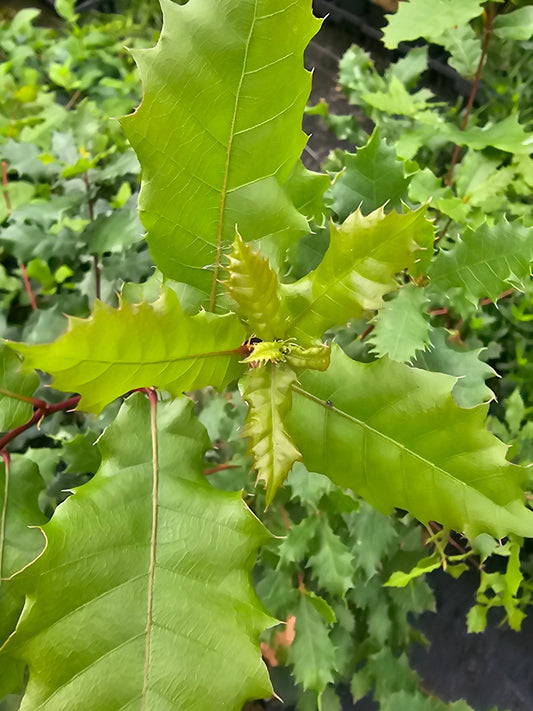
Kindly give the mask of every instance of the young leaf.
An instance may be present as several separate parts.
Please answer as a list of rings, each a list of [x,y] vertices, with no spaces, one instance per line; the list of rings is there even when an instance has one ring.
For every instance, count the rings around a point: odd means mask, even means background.
[[[170,288],[164,288],[161,297],[153,303],[130,304],[123,301],[118,310],[96,301],[92,318],[85,320],[71,318],[68,332],[54,343],[41,345],[10,344],[14,349],[24,355],[24,368],[37,368],[51,373],[54,377],[54,386],[65,391],[78,392],[82,395],[80,408],[97,414],[107,404],[117,397],[135,388],[154,386],[162,388],[177,396],[185,391],[210,385],[221,388],[242,374],[243,366],[239,364],[240,348],[245,336],[243,327],[234,313],[222,316],[201,312],[191,317],[184,314],[175,293]]]
[[[476,230],[466,229],[450,250],[440,252],[434,260],[428,271],[433,286],[443,295],[448,295],[452,289],[455,293],[454,302],[477,305],[481,298],[488,297],[495,303],[500,294],[511,286],[522,288],[530,273],[530,265],[533,260],[533,241],[531,237],[531,230],[516,222],[512,223],[503,220],[492,227],[485,223]]]
[[[196,286],[204,295],[204,305],[212,310],[217,300],[222,256],[231,246],[236,226],[251,241],[271,234],[286,245],[307,231],[307,221],[293,206],[283,188],[308,139],[301,129],[301,117],[310,91],[311,76],[303,67],[303,50],[320,25],[306,0],[290,3],[268,0],[227,5],[226,0],[192,0],[181,7],[169,0],[162,0],[164,23],[161,37],[155,48],[134,53],[144,84],[144,98],[138,110],[122,122],[141,163],[143,176],[140,204],[140,216],[148,232],[148,242],[157,265],[166,276]]]
[[[480,15],[483,10],[483,0],[462,0],[458,3],[454,0],[412,0],[400,4],[397,13],[388,17],[388,24],[384,29],[384,38],[385,46],[390,49],[396,48],[399,43],[417,39],[423,37],[430,42],[439,44],[442,36],[448,29],[466,24],[472,19]]]
[[[320,697],[328,684],[334,681],[333,674],[335,670],[335,649],[328,632],[328,625],[323,617],[305,594],[301,594],[296,614],[295,637],[289,653],[289,662],[293,667],[294,679],[302,685],[305,690],[314,690]]]
[[[269,538],[266,530],[244,505],[240,493],[221,492],[210,486],[202,472],[203,452],[210,445],[204,428],[193,418],[192,403],[184,399],[158,405],[135,393],[123,406],[118,417],[100,440],[103,462],[98,474],[57,509],[53,519],[44,529],[48,546],[37,562],[23,573],[36,583],[8,649],[28,663],[31,672],[21,710],[56,711],[60,708],[106,709],[115,708],[156,709],[185,707],[191,711],[206,711],[221,707],[239,711],[246,700],[271,694],[267,671],[261,660],[257,636],[273,620],[262,610],[249,579],[259,546]]]
[[[499,15],[494,19],[493,28],[494,35],[501,39],[508,40],[528,41],[533,35],[533,7],[526,7],[517,8],[512,12]]]
[[[254,368],[241,380],[243,397],[248,402],[249,406],[244,435],[250,438],[250,445],[254,455],[254,464],[258,473],[258,480],[265,482],[267,494],[266,499],[267,507],[271,503],[277,490],[285,479],[293,464],[301,459],[301,455],[286,432],[285,419],[290,409],[292,396],[291,386],[296,380],[296,375],[287,364],[266,363],[265,365]]]
[[[424,289],[418,288],[411,284],[407,284],[399,290],[398,295],[392,300],[387,302],[385,306],[378,314],[375,320],[375,327],[369,340],[373,345],[373,352],[380,357],[387,355],[397,362],[409,362],[415,355],[417,351],[424,351],[429,344],[431,327],[426,313],[429,299]]]
[[[38,507],[38,495],[44,487],[44,483],[35,464],[19,455],[13,455],[7,472],[5,462],[0,469],[0,647],[14,630],[24,603],[24,593],[18,590],[11,577],[38,556],[43,549],[44,543],[41,533],[36,527],[47,520]],[[8,655],[0,654],[0,698],[22,687],[24,671],[24,664]]]
[[[390,513],[394,507],[405,509],[422,522],[437,521],[445,527],[463,532],[471,539],[483,531],[500,538],[510,533],[533,537],[533,513],[525,507],[523,494],[519,484],[524,475],[523,469],[506,462],[506,446],[484,428],[487,406],[480,406],[469,410],[458,408],[451,395],[452,381],[449,376],[425,372],[384,359],[367,364],[353,361],[334,346],[330,368],[324,373],[306,371],[300,375],[301,385],[293,385],[293,406],[287,421],[288,431],[301,451],[307,467],[327,475],[338,485],[352,489],[383,513]]]
[[[482,52],[481,41],[475,33],[472,27],[468,24],[456,25],[447,29],[440,38],[439,42],[451,55],[447,63],[454,68],[457,72],[466,78],[473,79],[479,64]]]
[[[382,296],[398,287],[393,275],[406,267],[416,274],[421,273],[431,257],[431,246],[433,242],[433,226],[425,217],[426,207],[401,215],[394,212],[386,214],[382,208],[365,217],[358,211],[352,214],[341,226],[331,225],[330,245],[322,261],[316,269],[295,283],[280,286],[289,315],[286,335],[305,340],[312,336],[320,337],[330,327],[346,323],[349,319],[359,317],[365,309],[377,309],[383,306]]]
[[[4,343],[0,343],[0,431],[4,432],[15,428],[21,425],[31,418],[33,411],[33,404],[20,399],[14,396],[19,395],[30,399],[39,385],[39,376],[35,373],[20,373],[22,362],[19,356]]]
[[[281,316],[281,303],[278,293],[278,279],[268,260],[252,249],[250,245],[243,242],[241,236],[237,233],[234,240],[231,254],[229,256],[229,266],[225,268],[229,276],[224,283],[230,294],[239,305],[254,334],[263,340],[270,341],[276,338],[283,338],[285,334],[285,325]]]
[[[394,209],[401,213],[401,204],[407,197],[409,181],[405,176],[403,163],[397,160],[395,152],[384,140],[380,140],[378,127],[376,128],[365,146],[359,148],[356,154],[346,154],[344,170],[335,181],[330,191],[332,199],[331,208],[340,221],[344,221],[352,212],[358,209],[365,215],[385,205],[387,210]]]
[[[300,160],[295,165],[285,185],[286,192],[297,209],[301,213],[310,221],[322,226],[325,220],[325,209],[323,195],[330,185],[330,179],[328,175],[313,172],[307,169]]]

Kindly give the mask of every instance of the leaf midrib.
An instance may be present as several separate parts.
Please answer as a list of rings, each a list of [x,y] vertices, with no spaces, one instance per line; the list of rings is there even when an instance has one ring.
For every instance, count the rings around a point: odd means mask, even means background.
[[[255,0],[252,20],[246,43],[243,63],[236,93],[233,113],[227,147],[223,181],[220,198],[219,213],[217,229],[217,235],[216,252],[212,285],[209,306],[209,311],[214,311],[219,280],[220,265],[222,254],[222,238],[225,210],[228,187],[229,172],[234,138],[236,134],[235,128],[242,87],[246,73],[246,69],[251,41],[255,27],[257,16],[257,9],[259,0]]]
[[[494,505],[505,509],[506,505],[498,504],[485,494],[470,484],[458,478],[440,466],[424,457],[398,441],[352,415],[336,407],[298,386],[294,384],[292,387],[293,391],[306,398],[322,406],[326,412],[332,412],[358,425],[363,429],[368,431],[387,441],[399,449],[407,453],[413,457],[454,482],[468,488]]]

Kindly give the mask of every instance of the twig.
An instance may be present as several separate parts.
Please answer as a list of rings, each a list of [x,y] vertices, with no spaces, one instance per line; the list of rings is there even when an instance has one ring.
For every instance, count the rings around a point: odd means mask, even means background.
[[[496,14],[495,7],[491,2],[487,9],[484,30],[484,36],[481,55],[480,59],[473,82],[460,130],[465,132],[476,96],[478,87],[480,80],[488,49],[492,37],[493,29],[493,24]],[[444,182],[446,185],[450,185],[452,181],[454,168],[458,160],[459,154],[461,148],[459,144],[456,144],[453,153],[449,170]]]
[[[81,90],[77,89],[73,94],[69,100],[65,107],[66,110],[70,110],[75,104],[78,99],[81,95]]]
[[[1,164],[2,172],[2,184],[3,194],[8,214],[10,217],[12,213],[12,206],[8,189],[8,183],[7,162],[3,160]],[[31,306],[34,311],[39,310],[36,301],[27,272],[25,264],[20,261],[20,266],[23,282],[30,301]]]
[[[362,341],[363,340],[374,330],[375,326],[374,324],[371,324],[359,335],[358,340]]]
[[[47,416],[62,411],[66,411],[74,409],[80,401],[81,396],[77,395],[55,404],[49,404],[43,401],[37,401],[41,403],[36,409],[32,416],[27,422],[5,434],[0,440],[0,452],[2,452],[8,444],[18,436]]]
[[[206,476],[209,476],[220,471],[228,470],[238,467],[234,464],[224,463],[226,464],[221,464],[213,467],[204,469],[202,473]]]
[[[95,279],[95,293],[96,299],[101,300],[101,272],[98,255],[93,253],[93,263]],[[92,223],[95,219],[94,212],[94,204],[91,197],[91,187],[87,172],[83,173],[83,178],[87,191],[87,202],[89,214],[89,218]]]

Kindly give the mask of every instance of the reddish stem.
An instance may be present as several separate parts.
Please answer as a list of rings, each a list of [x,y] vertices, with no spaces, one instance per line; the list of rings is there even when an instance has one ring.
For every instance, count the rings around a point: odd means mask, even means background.
[[[484,35],[481,56],[473,82],[460,130],[465,132],[476,96],[478,87],[480,80],[483,67],[493,32],[493,24],[496,14],[495,6],[490,2],[485,16]],[[452,184],[453,175],[453,171],[458,160],[461,147],[456,143],[454,150],[449,170],[444,182],[448,185]]]
[[[374,330],[375,326],[374,324],[371,324],[360,334],[359,339],[361,341],[363,340]]]
[[[286,511],[282,505],[279,505],[278,507],[283,520],[284,527],[288,532],[291,529],[290,520]]]
[[[40,404],[36,409],[32,416],[27,422],[5,434],[0,440],[0,453],[14,439],[19,435],[31,427],[36,424],[46,416],[53,414],[60,411],[67,411],[73,409],[80,401],[80,395],[77,395],[55,404],[49,404],[43,401],[38,401]]]
[[[222,464],[209,468],[203,469],[203,475],[208,476],[221,471],[232,469],[238,466],[234,464],[225,463],[227,464]]]
[[[33,292],[29,278],[27,272],[25,264],[22,262],[20,262],[20,268],[25,289],[29,298],[32,310],[37,311],[38,308],[35,296]]]

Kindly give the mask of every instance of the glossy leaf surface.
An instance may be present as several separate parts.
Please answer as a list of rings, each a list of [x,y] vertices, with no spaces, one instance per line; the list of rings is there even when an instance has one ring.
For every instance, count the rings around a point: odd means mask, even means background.
[[[321,337],[326,329],[360,316],[364,309],[377,309],[382,307],[384,295],[398,287],[394,277],[396,273],[405,268],[416,274],[422,272],[431,256],[430,250],[433,240],[433,225],[425,218],[425,207],[402,215],[392,212],[386,215],[381,208],[365,217],[358,211],[349,216],[341,226],[331,225],[330,245],[322,261],[314,271],[293,284],[281,286],[286,306],[290,314],[286,334],[298,338]]]
[[[158,300],[152,303],[130,304],[124,301],[118,310],[96,301],[93,315],[88,320],[71,319],[68,332],[51,345],[28,345],[11,343],[12,347],[24,356],[26,368],[37,368],[51,373],[54,377],[54,386],[65,391],[78,392],[83,396],[79,408],[98,413],[109,402],[133,389],[153,386],[162,388],[177,396],[184,391],[209,385],[223,387],[242,373],[244,367],[239,364],[240,354],[238,350],[245,337],[244,329],[234,314],[220,316],[202,312],[190,317],[184,314],[175,293],[167,287]]]
[[[307,468],[327,475],[338,485],[352,489],[385,514],[395,507],[404,509],[423,522],[434,520],[449,528],[464,532],[472,539],[481,532],[488,532],[498,538],[511,533],[526,536],[533,535],[533,512],[526,508],[520,484],[525,471],[506,462],[506,446],[483,427],[487,409],[484,405],[469,410],[458,408],[451,395],[453,381],[450,377],[422,371],[384,359],[368,364],[354,362],[335,346],[330,368],[325,374],[309,370],[300,376],[301,386],[293,386],[293,406],[287,421],[288,431],[301,451]]]
[[[311,12],[307,0],[287,3],[283,0],[196,0],[180,6],[168,0],[163,0],[164,28],[156,48],[135,52],[144,85],[144,99],[135,113],[122,122],[144,170],[139,209],[155,262],[166,276],[193,285],[204,293],[204,305],[212,310],[217,302],[222,254],[230,249],[236,226],[247,241],[270,235],[287,244],[308,230],[306,220],[293,205],[283,188],[307,141],[300,122],[311,87],[311,76],[303,67],[303,49],[321,25]]]
[[[270,694],[271,689],[256,637],[272,621],[260,607],[249,578],[259,545],[269,537],[265,529],[246,507],[240,494],[216,491],[202,474],[203,454],[209,443],[205,430],[192,416],[192,404],[184,399],[154,406],[142,394],[135,394],[125,403],[119,415],[100,441],[104,464],[94,478],[60,506],[45,530],[48,546],[36,565],[26,571],[38,585],[29,597],[16,634],[9,643],[13,651],[29,664],[30,679],[21,710],[56,711],[60,708],[152,710],[184,709],[207,711],[217,708],[239,711],[246,700]]]
[[[0,431],[7,431],[21,425],[29,419],[33,412],[33,404],[13,396],[18,395],[28,398],[32,397],[39,384],[39,376],[35,373],[21,373],[22,362],[20,357],[4,343],[0,343]]]

